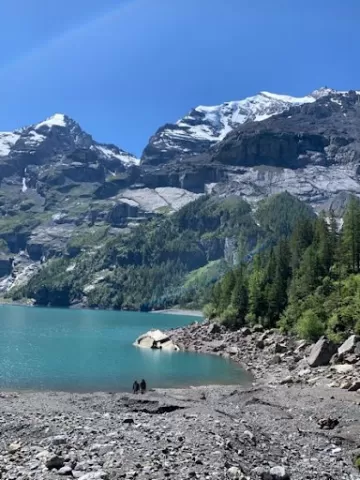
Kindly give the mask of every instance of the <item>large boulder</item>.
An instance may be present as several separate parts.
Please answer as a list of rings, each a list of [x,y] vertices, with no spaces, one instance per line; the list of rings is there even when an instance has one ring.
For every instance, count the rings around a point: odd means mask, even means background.
[[[350,354],[354,352],[357,345],[360,341],[360,336],[356,335],[352,335],[339,347],[338,352],[338,356],[343,356],[347,354]]]
[[[325,337],[321,337],[313,346],[309,356],[307,360],[310,367],[316,367],[326,365],[328,365],[332,357],[337,351],[336,345]]]
[[[174,351],[178,351],[179,347],[174,343],[168,335],[164,333],[160,330],[151,330],[137,338],[134,344],[135,346],[143,348],[160,349],[164,349]]]

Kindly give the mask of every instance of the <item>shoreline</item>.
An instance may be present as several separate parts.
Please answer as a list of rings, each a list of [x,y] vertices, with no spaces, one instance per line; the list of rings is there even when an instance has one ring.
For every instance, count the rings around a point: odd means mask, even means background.
[[[359,441],[360,434],[359,393],[329,387],[329,382],[337,378],[330,367],[317,367],[309,371],[306,359],[311,346],[275,331],[265,331],[257,327],[230,332],[220,325],[204,322],[166,331],[183,350],[221,356],[233,361],[253,375],[253,383],[241,385],[212,385],[151,389],[142,396],[124,392],[92,392],[86,393],[24,390],[0,392],[0,424],[7,426],[1,432],[2,480],[25,479],[47,480],[61,475],[82,480],[154,479],[241,480],[330,480],[360,480],[360,473],[354,466],[354,458],[360,458]]]
[[[178,308],[172,308],[168,309],[158,310],[153,310],[148,313],[153,313],[177,315],[190,316],[194,317],[203,318],[204,320],[204,316],[201,310],[190,310]]]

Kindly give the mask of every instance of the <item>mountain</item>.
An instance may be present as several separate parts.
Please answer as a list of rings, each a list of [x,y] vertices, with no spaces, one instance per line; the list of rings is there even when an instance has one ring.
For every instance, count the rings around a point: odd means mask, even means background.
[[[143,152],[141,159],[143,164],[159,165],[177,158],[182,158],[203,153],[212,146],[225,138],[227,134],[246,122],[258,122],[283,112],[291,107],[308,103],[312,103],[324,96],[335,92],[328,88],[322,88],[306,96],[297,98],[292,96],[275,94],[267,92],[261,92],[254,96],[238,101],[227,102],[216,106],[199,106],[193,109],[189,113],[174,124],[167,124],[160,128],[150,140]]]
[[[333,206],[342,211],[347,193],[360,194],[359,161],[359,144],[360,140],[359,119],[360,115],[359,108],[360,91],[340,92],[323,89],[313,94],[314,101],[292,106],[283,112],[260,121],[247,121],[228,133],[224,139],[216,143],[201,154],[179,157],[153,167],[158,173],[168,177],[181,170],[191,188],[220,195],[240,195],[253,204],[272,194],[286,191],[311,204],[316,210],[327,209]]]
[[[244,100],[213,107],[198,107],[174,126],[164,126],[153,136],[140,161],[117,146],[98,143],[73,120],[65,115],[57,114],[42,122],[13,132],[0,132],[0,291],[17,298],[36,296],[41,304],[66,304],[79,301],[86,305],[119,306],[138,308],[146,293],[146,305],[171,304],[179,295],[170,289],[177,287],[191,301],[194,282],[206,285],[238,257],[240,237],[246,242],[241,251],[248,253],[260,239],[264,249],[268,244],[263,225],[255,217],[259,202],[275,194],[281,194],[276,201],[277,208],[292,204],[295,211],[300,211],[299,200],[304,201],[307,209],[319,211],[333,209],[340,218],[351,194],[360,195],[360,91],[339,92],[329,89],[321,89],[303,98],[296,98],[264,92]],[[149,297],[148,284],[154,288],[154,298]]]
[[[11,162],[13,158],[21,163],[26,167],[26,163],[39,164],[44,163],[46,158],[70,153],[77,149],[89,149],[105,159],[116,168],[120,166],[132,164],[138,164],[139,160],[133,155],[126,152],[113,145],[100,144],[94,141],[90,135],[83,131],[79,125],[69,117],[63,114],[56,114],[51,117],[37,124],[17,130],[13,132],[0,132],[0,163],[5,164],[7,158]]]

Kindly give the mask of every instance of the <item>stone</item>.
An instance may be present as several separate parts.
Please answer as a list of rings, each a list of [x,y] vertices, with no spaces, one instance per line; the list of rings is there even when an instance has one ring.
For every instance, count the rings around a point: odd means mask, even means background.
[[[229,480],[230,479],[239,480],[245,480],[245,478],[241,469],[235,466],[231,466],[227,471]]]
[[[14,454],[15,453],[21,449],[21,443],[19,442],[12,442],[8,447],[8,451],[10,454]]]
[[[67,440],[68,440],[66,435],[56,435],[58,436],[54,436],[51,441],[51,444],[55,446],[62,445],[66,444]]]
[[[360,337],[357,335],[351,335],[338,349],[338,354],[339,356],[348,354],[353,353],[355,349],[357,344],[360,340]]]
[[[259,340],[265,342],[265,341],[267,338],[269,334],[269,333],[270,332],[266,331],[259,336]]]
[[[290,384],[294,383],[294,380],[292,376],[288,376],[280,380],[280,384],[282,385],[286,384]]]
[[[256,333],[257,332],[262,332],[264,331],[264,327],[260,324],[255,324],[252,328],[252,332]]]
[[[215,334],[220,333],[221,329],[219,324],[214,322],[210,324],[207,329],[207,333],[208,335],[212,335]]]
[[[335,418],[331,417],[326,417],[328,418],[323,418],[319,420],[317,422],[320,428],[323,429],[331,430],[335,428],[339,423],[339,420]]]
[[[251,334],[251,332],[250,328],[246,327],[242,327],[240,330],[240,332],[243,336],[247,336]]]
[[[354,381],[350,386],[348,389],[348,391],[352,391],[354,392],[360,390],[360,381]]]
[[[275,466],[270,469],[270,474],[272,478],[272,480],[290,480],[290,477],[284,466]]]
[[[259,349],[264,349],[265,345],[264,346],[264,341],[260,340],[257,340],[256,343],[256,347]]]
[[[105,472],[101,470],[99,471],[87,473],[78,478],[80,479],[78,480],[107,480],[108,478],[108,474]]]
[[[61,475],[65,476],[66,475],[71,475],[72,473],[72,468],[69,466],[65,466],[63,467],[58,470],[58,474]]]
[[[239,354],[239,350],[238,347],[234,346],[229,346],[226,350],[226,352],[230,354],[231,355],[237,355]]]
[[[349,364],[340,364],[336,365],[331,366],[331,370],[333,370],[337,373],[343,374],[347,374],[353,371],[354,371],[354,366]]]
[[[308,345],[308,342],[304,340],[302,340],[297,342],[296,343],[296,348],[294,353],[298,354],[304,351]]]
[[[359,359],[357,355],[355,354],[349,354],[351,355],[346,355],[346,356],[345,360],[347,364],[349,364],[353,365],[357,363]]]
[[[274,355],[271,361],[272,364],[280,364],[282,360],[281,359],[280,355],[276,355],[278,354]]]
[[[44,450],[40,452],[34,457],[38,460],[44,461],[44,463],[49,456],[50,456],[50,452],[48,450]]]
[[[287,350],[287,346],[278,342],[276,342],[273,347],[274,351],[274,353],[285,353]]]
[[[328,365],[332,357],[336,351],[336,347],[334,343],[325,337],[321,337],[313,346],[311,350],[310,354],[307,360],[310,367],[316,367],[326,365]]]
[[[64,466],[64,459],[61,457],[57,455],[52,455],[47,459],[45,463],[46,467],[50,470],[54,469],[58,470]]]
[[[344,380],[340,383],[340,388],[342,389],[346,389],[346,390],[350,388],[352,384],[350,380],[346,379]]]
[[[133,418],[125,418],[123,421],[124,424],[133,424],[135,423]]]

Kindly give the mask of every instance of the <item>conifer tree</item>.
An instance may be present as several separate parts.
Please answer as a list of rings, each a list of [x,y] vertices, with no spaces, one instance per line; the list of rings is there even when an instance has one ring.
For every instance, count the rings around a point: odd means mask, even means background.
[[[341,259],[345,267],[349,273],[359,273],[360,269],[360,204],[358,199],[354,197],[351,197],[345,213],[341,238]]]

